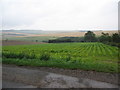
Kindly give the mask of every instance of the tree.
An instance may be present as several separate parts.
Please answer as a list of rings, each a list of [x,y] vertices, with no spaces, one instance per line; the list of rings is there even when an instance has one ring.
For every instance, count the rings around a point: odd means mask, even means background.
[[[115,32],[112,36],[112,41],[116,43],[120,43],[120,34],[116,33]]]
[[[112,41],[112,37],[108,35],[110,34],[108,33],[103,33],[102,31],[102,35],[99,37],[99,41],[102,42],[111,42]]]
[[[87,31],[89,32],[85,33],[84,37],[84,41],[89,42],[93,42],[97,41],[97,40],[94,33],[91,31]]]

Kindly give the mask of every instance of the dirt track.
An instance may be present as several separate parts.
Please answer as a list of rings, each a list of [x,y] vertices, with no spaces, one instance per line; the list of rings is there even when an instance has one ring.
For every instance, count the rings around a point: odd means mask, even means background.
[[[75,77],[80,78],[85,78],[95,80],[109,83],[114,84],[118,84],[118,74],[105,73],[101,72],[90,71],[78,70],[64,69],[57,68],[43,67],[37,67],[23,66],[19,66],[20,68],[24,68],[28,69],[37,70],[48,72],[59,74],[64,75]],[[11,67],[18,68],[18,66],[14,65],[2,65],[6,67]]]
[[[90,79],[79,77],[80,78],[76,77],[73,77],[66,75],[59,74],[53,73],[52,74],[50,70],[49,72],[42,70],[37,69],[39,68],[30,68],[20,67],[8,65],[3,65],[3,69],[2,67],[3,73],[3,83],[4,81],[3,85],[5,89],[6,84],[9,84],[13,86],[17,85],[19,85],[17,86],[22,85],[22,86],[27,85],[28,87],[32,85],[34,88],[34,86],[38,88],[115,88],[119,87],[117,85],[104,82],[102,82]],[[6,81],[7,79],[7,83]],[[11,87],[10,85],[9,87]],[[13,83],[10,83],[11,82]]]

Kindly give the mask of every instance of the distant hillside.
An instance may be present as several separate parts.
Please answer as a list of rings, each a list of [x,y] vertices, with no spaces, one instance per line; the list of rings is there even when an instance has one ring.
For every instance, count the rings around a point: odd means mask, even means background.
[[[84,34],[89,30],[84,31],[86,30],[82,31],[84,30],[78,31],[49,31],[35,30],[4,30],[2,31],[2,35],[4,38],[15,37],[80,37],[84,36]],[[97,36],[101,35],[102,32],[107,33],[109,33],[111,35],[113,33],[118,33],[118,31],[117,30],[111,31],[104,31],[101,30],[97,31],[93,31]]]

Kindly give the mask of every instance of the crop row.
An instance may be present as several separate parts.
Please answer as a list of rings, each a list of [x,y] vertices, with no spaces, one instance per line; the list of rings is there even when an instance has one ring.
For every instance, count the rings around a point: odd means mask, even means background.
[[[3,49],[2,56],[6,58],[16,58],[23,59],[21,58],[32,59],[44,59],[48,60],[52,58],[53,59],[57,59],[76,60],[78,59],[79,61],[82,57],[82,59],[88,58],[92,58],[93,60],[97,59],[100,60],[101,58],[104,59],[116,60],[116,57],[118,57],[118,48],[116,47],[114,47],[102,44],[103,43],[67,43],[63,44],[46,44],[42,45],[44,44],[38,45],[26,45],[10,46],[4,46]]]

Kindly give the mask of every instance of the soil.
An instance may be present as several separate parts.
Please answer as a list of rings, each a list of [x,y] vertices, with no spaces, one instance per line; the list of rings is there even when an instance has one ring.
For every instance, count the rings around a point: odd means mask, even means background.
[[[72,77],[69,75],[62,75],[64,74],[66,73],[60,74],[58,73],[62,71],[59,71],[59,69],[56,70],[58,70],[57,73],[53,73],[50,71],[46,71],[46,69],[49,70],[48,68],[43,68],[45,69],[41,68],[42,69],[35,67],[22,67],[18,66],[20,67],[13,65],[3,65],[2,70],[2,79],[4,88],[8,87],[9,88],[13,87],[13,88],[17,86],[18,87],[26,87],[31,88],[29,87],[40,88],[118,88],[118,85],[108,83],[95,80],[91,79],[83,78],[79,76],[80,77]],[[80,75],[80,74],[81,73],[77,74]]]
[[[86,71],[78,69],[73,70],[69,69],[54,68],[48,67],[37,67],[25,66],[21,66],[11,65],[3,64],[3,66],[8,66],[17,67],[30,69],[35,70],[46,71],[47,72],[59,74],[64,75],[75,77],[80,78],[85,78],[95,80],[109,83],[114,84],[118,84],[119,83],[120,85],[120,82],[118,82],[118,74],[116,73],[106,73],[102,72],[90,71]]]

